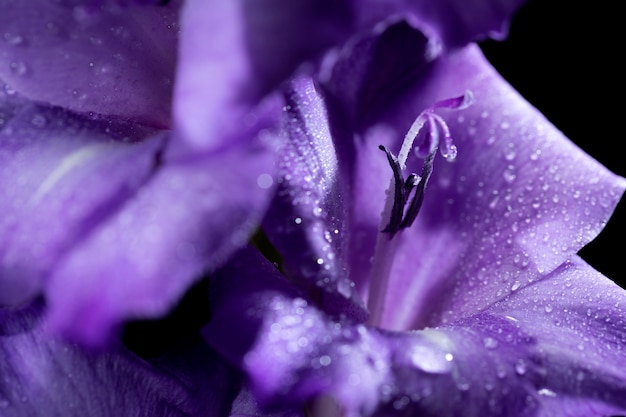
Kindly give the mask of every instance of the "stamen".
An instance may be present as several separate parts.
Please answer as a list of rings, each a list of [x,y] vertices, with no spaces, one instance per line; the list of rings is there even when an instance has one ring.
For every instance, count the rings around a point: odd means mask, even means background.
[[[392,169],[394,177],[393,181],[394,183],[394,196],[389,223],[383,230],[383,232],[388,232],[392,238],[399,229],[402,220],[406,198],[406,184],[403,184],[403,178],[398,160],[391,153],[387,148],[382,145],[379,145],[379,149],[385,152],[389,163]]]
[[[368,299],[368,308],[370,312],[369,324],[380,325],[383,315],[385,298],[396,245],[398,241],[395,237],[400,231],[411,226],[417,217],[424,200],[425,189],[433,171],[434,158],[438,150],[447,161],[454,161],[457,155],[457,149],[453,142],[449,128],[442,117],[433,112],[437,109],[443,108],[460,110],[469,106],[473,101],[473,95],[468,91],[463,95],[438,102],[418,115],[405,137],[397,158],[384,146],[380,144],[379,149],[384,151],[393,173],[393,178],[390,184],[381,221],[385,225],[377,237],[376,247],[370,275],[370,285]],[[415,140],[426,123],[429,131],[420,137],[421,143],[414,148],[416,154],[424,159],[420,177],[414,173],[409,174],[405,182],[401,171],[406,168],[406,162]]]

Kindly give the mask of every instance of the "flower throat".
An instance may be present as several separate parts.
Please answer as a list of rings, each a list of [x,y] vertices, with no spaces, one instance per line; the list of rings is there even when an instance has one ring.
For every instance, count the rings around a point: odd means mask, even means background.
[[[442,117],[435,113],[436,109],[444,108],[456,110],[467,108],[474,101],[471,92],[467,91],[464,95],[444,100],[436,103],[419,114],[406,135],[397,157],[384,146],[380,144],[379,149],[385,153],[393,174],[382,215],[380,232],[377,237],[375,252],[369,279],[368,307],[370,314],[369,324],[380,325],[383,317],[386,295],[395,252],[398,240],[396,236],[403,230],[411,226],[416,219],[422,205],[426,186],[433,171],[433,161],[438,150],[445,159],[450,162],[454,161],[457,155],[457,149],[453,142],[448,126]],[[411,172],[405,179],[403,173],[409,153],[413,147],[417,156],[424,159],[420,175]],[[413,146],[415,139],[425,126],[428,130],[426,134],[422,135],[423,139],[417,146]]]

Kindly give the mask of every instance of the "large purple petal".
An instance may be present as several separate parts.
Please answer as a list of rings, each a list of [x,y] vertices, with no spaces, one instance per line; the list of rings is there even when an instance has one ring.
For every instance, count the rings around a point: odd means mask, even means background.
[[[259,100],[292,72],[300,62],[319,54],[326,48],[347,37],[347,29],[343,24],[347,19],[345,2],[303,0],[287,2],[273,0],[255,1],[244,0],[224,2],[208,0],[197,0],[186,4],[183,13],[180,52],[180,66],[176,86],[175,119],[177,126],[187,143],[197,147],[208,148],[219,146],[233,134],[242,118]]]
[[[234,262],[217,275],[212,294],[214,316],[204,333],[211,345],[247,372],[254,393],[263,405],[296,406],[323,396],[334,398],[348,415],[373,415],[476,416],[493,415],[520,416],[541,415],[601,416],[626,412],[626,363],[623,353],[626,292],[576,258],[568,261],[545,278],[484,310],[445,327],[412,332],[391,332],[333,321],[303,298],[269,265],[252,252],[241,252]],[[241,332],[229,331],[235,325]]]
[[[125,202],[150,176],[154,168],[156,156],[163,144],[162,140],[156,137],[140,143],[132,143],[153,132],[141,126],[86,119],[56,108],[48,108],[24,103],[9,105],[9,101],[3,101],[9,108],[0,130],[0,270],[0,305],[19,303],[39,292],[44,280],[62,257]]]
[[[118,346],[107,353],[88,352],[50,336],[40,321],[40,309],[28,307],[21,310],[0,310],[0,414],[7,417],[65,416],[158,416],[169,417],[190,415],[193,404],[190,395],[177,380],[158,371]]]
[[[81,112],[89,112],[130,118],[161,127],[170,125],[171,94],[176,58],[179,1],[170,1],[167,6],[149,5],[130,5],[123,7],[110,3],[96,7],[88,2],[38,0],[29,2],[1,0],[0,26],[4,32],[0,43],[0,77],[24,97]]]
[[[309,78],[299,77],[289,83],[286,93],[286,103],[283,127],[286,136],[277,152],[279,173],[277,193],[267,213],[263,226],[269,238],[281,255],[284,269],[289,277],[298,282],[330,312],[347,314],[364,321],[368,316],[358,295],[353,289],[354,284],[349,279],[345,258],[347,226],[346,221],[349,175],[341,170],[335,150],[324,103]]]
[[[383,321],[383,326],[405,329],[446,322],[478,310],[502,296],[520,289],[553,269],[595,237],[607,221],[626,186],[625,180],[614,175],[573,145],[535,109],[522,99],[490,66],[474,45],[433,62],[406,94],[390,104],[384,117],[372,119],[359,133],[364,139],[356,148],[355,200],[351,202],[354,221],[350,266],[351,274],[365,288],[384,201],[385,191],[392,176],[388,163],[376,146],[383,143],[396,153],[403,137],[418,114],[441,99],[457,96],[469,89],[474,93],[475,103],[467,109],[453,113],[447,109],[438,111],[447,122],[459,151],[455,163],[448,163],[442,158],[435,160],[434,173],[427,188],[422,210],[413,226],[396,237],[399,241],[387,303],[391,305]],[[408,171],[420,173],[421,160],[410,156]]]
[[[177,160],[167,160],[141,189],[131,199],[60,262],[49,279],[46,290],[50,308],[49,318],[52,328],[88,343],[100,343],[120,321],[128,317],[152,317],[164,314],[181,295],[204,273],[220,265],[236,249],[244,244],[258,225],[272,193],[273,155],[265,146],[254,140],[246,140],[220,152],[201,154]],[[252,136],[252,132],[241,132],[246,136]],[[238,167],[246,167],[243,173]]]

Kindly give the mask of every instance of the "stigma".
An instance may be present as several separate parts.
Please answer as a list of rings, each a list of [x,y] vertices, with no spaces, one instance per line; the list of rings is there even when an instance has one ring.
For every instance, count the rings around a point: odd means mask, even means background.
[[[442,108],[456,110],[467,108],[473,101],[473,95],[468,91],[463,95],[438,102],[421,112],[411,126],[403,141],[397,157],[385,146],[379,144],[379,149],[384,152],[392,173],[392,177],[382,215],[380,232],[378,236],[372,266],[370,273],[368,303],[371,325],[379,325],[383,318],[386,291],[388,287],[397,240],[396,236],[402,231],[412,226],[418,215],[424,201],[426,188],[433,171],[435,157],[438,152],[446,161],[451,162],[456,159],[458,151],[453,141],[450,130],[443,118],[434,111]],[[420,173],[408,173],[405,177],[406,161],[411,151],[419,158],[423,160]]]
[[[443,158],[450,162],[456,159],[458,151],[454,143],[448,126],[443,118],[435,113],[435,109],[444,108],[459,110],[468,107],[473,101],[472,93],[468,91],[464,95],[438,102],[421,113],[415,120],[404,139],[398,158],[383,145],[379,145],[379,149],[385,152],[389,164],[392,170],[393,176],[383,217],[386,224],[381,231],[388,234],[391,240],[400,231],[409,227],[413,224],[422,206],[426,186],[432,174],[435,155],[439,151]],[[410,173],[405,180],[403,171],[406,167],[406,161],[412,148],[416,156],[424,160],[420,174]],[[417,137],[419,142],[413,146]]]

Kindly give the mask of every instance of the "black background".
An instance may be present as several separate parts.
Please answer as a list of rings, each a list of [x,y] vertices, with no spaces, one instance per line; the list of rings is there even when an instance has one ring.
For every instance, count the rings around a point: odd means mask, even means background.
[[[559,0],[531,0],[519,10],[512,21],[508,38],[503,42],[488,41],[480,44],[484,52],[501,74],[529,101],[574,142],[617,174],[626,176],[626,157],[622,149],[626,136],[623,127],[626,123],[625,104],[624,71],[621,59],[624,52],[624,32],[626,25],[616,5],[609,0],[597,0],[593,2],[579,2]],[[597,269],[626,288],[626,257],[624,239],[626,228],[626,201],[622,201],[613,217],[599,237],[580,252],[581,256]]]

